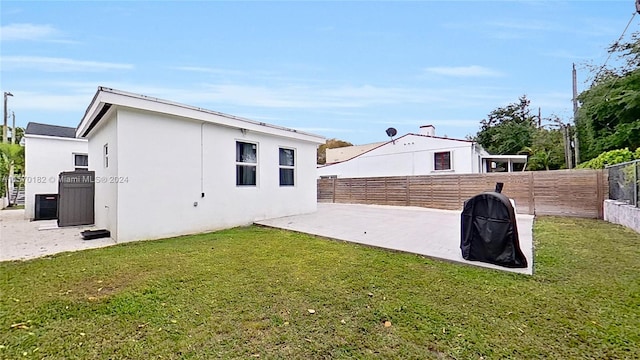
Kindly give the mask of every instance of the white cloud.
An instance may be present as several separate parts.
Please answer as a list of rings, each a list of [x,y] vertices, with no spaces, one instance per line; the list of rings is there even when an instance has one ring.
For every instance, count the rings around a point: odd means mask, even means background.
[[[373,121],[372,123],[378,124],[398,126],[410,126],[416,129],[423,125],[429,124],[433,125],[437,128],[442,126],[443,127],[459,127],[466,128],[478,125],[480,119],[439,119],[435,120],[433,119],[429,120],[421,119],[395,119],[391,120]]]
[[[414,88],[380,87],[368,85],[359,86],[313,87],[302,85],[295,85],[267,87],[248,85],[222,84],[206,85],[204,91],[195,94],[199,100],[230,103],[238,105],[275,108],[354,108],[385,104],[416,103],[446,101],[437,91],[431,91],[426,89]]]
[[[592,59],[598,55],[578,55],[574,53],[567,50],[562,49],[558,49],[558,50],[543,52],[541,55],[550,57],[566,59],[581,60],[581,61],[586,60]]]
[[[86,92],[59,94],[38,92],[19,91],[13,91],[14,95],[11,102],[16,109],[25,110],[52,111],[76,111],[80,114],[88,105],[93,95],[93,92]]]
[[[241,70],[200,66],[173,66],[168,69],[179,71],[211,75],[211,78],[219,78],[227,80],[230,78],[243,79],[252,79],[250,80],[261,79],[267,80],[271,83],[275,82],[280,83],[317,83],[323,81],[313,78],[295,78],[288,75],[283,75],[275,71],[259,70],[261,69]],[[316,69],[311,69],[310,72],[312,72]]]
[[[369,85],[355,86],[318,86],[296,85],[274,86],[269,87],[239,84],[209,84],[200,89],[178,90],[166,95],[177,101],[184,101],[191,103],[217,104],[218,103],[269,108],[287,108],[294,109],[303,108],[342,111],[346,109],[364,108],[402,104],[436,105],[440,107],[451,107],[483,105],[489,100],[495,101],[496,97],[502,99],[497,93],[500,89],[475,88],[469,87],[455,88],[390,87]]]
[[[512,20],[514,21],[487,22],[486,26],[510,30],[521,31],[530,31],[534,32],[543,31],[551,31],[558,30],[558,26],[552,23],[545,21],[538,21],[534,20],[522,21]]]
[[[5,25],[0,27],[1,41],[28,40],[46,40],[60,35],[60,31],[50,25],[41,25],[26,23],[21,23],[17,24],[13,24]]]
[[[548,92],[534,93],[528,96],[531,100],[531,108],[534,109],[541,107],[543,111],[549,109],[553,109],[556,111],[556,115],[563,116],[572,116],[572,95],[570,90],[563,92]]]
[[[351,133],[359,131],[357,129],[339,128],[316,127],[315,127],[296,127],[297,130],[314,133]]]
[[[184,87],[168,87],[137,83],[106,81],[97,80],[38,82],[33,84],[40,89],[36,94],[25,91],[20,95],[21,99],[27,101],[24,105],[31,109],[81,112],[85,109],[99,85],[214,110],[233,109],[234,114],[253,119],[260,119],[260,115],[272,117],[264,121],[279,123],[270,110],[278,109],[321,111],[331,117],[346,118],[356,121],[374,122],[368,109],[401,105],[450,109],[483,107],[488,103],[498,103],[506,97],[498,94],[505,91],[492,87],[490,92],[484,87],[458,87],[436,88],[412,87],[390,87],[369,85],[355,86],[342,85],[334,86],[288,85],[270,87],[245,84],[208,84]],[[461,127],[469,123],[462,121],[452,120],[447,126]],[[423,125],[426,119],[404,119],[414,125]],[[390,115],[396,125],[399,120],[394,115]],[[312,131],[330,131],[323,129],[307,130]],[[446,120],[439,120],[445,126]]]
[[[66,58],[27,56],[4,56],[0,58],[3,71],[19,69],[27,69],[48,72],[96,72],[114,70],[128,70],[133,69],[134,65],[130,64],[90,61],[86,61]]]
[[[193,72],[213,74],[222,75],[247,75],[247,72],[237,70],[233,70],[216,68],[203,67],[195,66],[176,66],[171,69],[182,71]]]
[[[459,77],[495,77],[504,76],[504,74],[498,71],[489,68],[476,65],[469,66],[449,67],[430,67],[425,69],[426,72],[432,73],[440,75]]]

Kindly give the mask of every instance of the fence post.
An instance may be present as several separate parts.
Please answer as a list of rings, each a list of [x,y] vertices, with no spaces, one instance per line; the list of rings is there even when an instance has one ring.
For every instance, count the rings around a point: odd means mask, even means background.
[[[604,217],[603,211],[604,201],[604,193],[603,189],[604,177],[604,171],[606,170],[597,170],[596,177],[597,175],[597,205],[596,203],[597,209],[598,219],[603,219]]]
[[[336,195],[336,178],[332,178],[333,191],[332,192],[332,203],[335,203]]]
[[[634,206],[639,207],[640,207],[640,202],[638,190],[640,183],[638,178],[640,170],[640,161],[639,161],[634,164],[634,180],[633,184],[634,194]]]
[[[463,200],[461,194],[461,175],[457,175],[457,196],[458,200],[457,204],[459,205],[463,203]]]
[[[385,178],[384,181],[384,185],[385,201],[385,205],[388,205],[388,178]]]
[[[411,203],[410,198],[410,180],[409,176],[406,176],[406,206],[410,206]]]
[[[535,215],[535,198],[534,189],[535,185],[534,178],[534,172],[530,171],[529,174],[529,215]]]
[[[363,203],[368,204],[368,178],[365,178],[364,180],[364,184],[365,200],[364,198],[365,202]]]

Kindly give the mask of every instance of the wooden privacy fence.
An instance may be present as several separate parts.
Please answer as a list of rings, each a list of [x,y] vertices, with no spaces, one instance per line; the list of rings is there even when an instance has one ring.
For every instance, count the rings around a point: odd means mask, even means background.
[[[608,193],[608,183],[606,170],[559,170],[553,171],[452,175],[433,175],[390,177],[319,179],[317,189],[318,201],[322,202],[414,206],[451,210],[461,210],[465,200],[484,191],[493,191],[497,182],[504,182],[503,194],[516,201],[517,212],[535,215],[556,215],[595,218],[603,218],[603,202]]]

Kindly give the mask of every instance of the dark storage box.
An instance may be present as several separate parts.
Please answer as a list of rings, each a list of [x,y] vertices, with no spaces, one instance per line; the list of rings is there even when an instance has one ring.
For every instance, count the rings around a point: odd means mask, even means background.
[[[35,209],[34,220],[46,220],[57,219],[58,194],[35,194]]]

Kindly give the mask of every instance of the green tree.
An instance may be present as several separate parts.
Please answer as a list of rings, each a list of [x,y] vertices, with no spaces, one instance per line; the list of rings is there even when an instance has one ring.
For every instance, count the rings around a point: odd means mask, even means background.
[[[513,103],[501,108],[497,108],[488,114],[487,118],[481,121],[481,128],[474,139],[490,153],[495,155],[512,154],[516,154],[526,149],[531,147],[536,127],[536,117],[532,115],[529,108],[530,102],[524,94],[517,103]]]
[[[341,140],[333,138],[326,140],[325,144],[320,145],[317,150],[317,164],[326,164],[326,149],[330,149],[350,146],[354,146],[351,143]]]
[[[617,68],[598,70],[593,83],[590,88],[582,92],[578,98],[581,105],[577,114],[576,123],[580,145],[580,150],[582,161],[592,159],[604,152],[611,150],[624,148],[637,149],[640,145],[640,33],[635,33],[628,43],[616,43],[610,47],[609,52],[617,55],[622,61],[623,65]]]
[[[558,129],[552,129],[538,128],[534,133],[531,147],[526,148],[520,152],[529,155],[527,169],[532,170],[555,170],[565,168],[563,136],[562,131]]]
[[[25,129],[20,127],[16,127],[15,131],[16,141],[15,139],[15,144],[20,144],[21,141],[24,136]]]
[[[24,151],[24,147],[17,144],[0,144],[0,177],[2,180],[0,187],[2,196],[8,196],[9,183],[12,179],[15,172],[23,173],[25,162]]]

